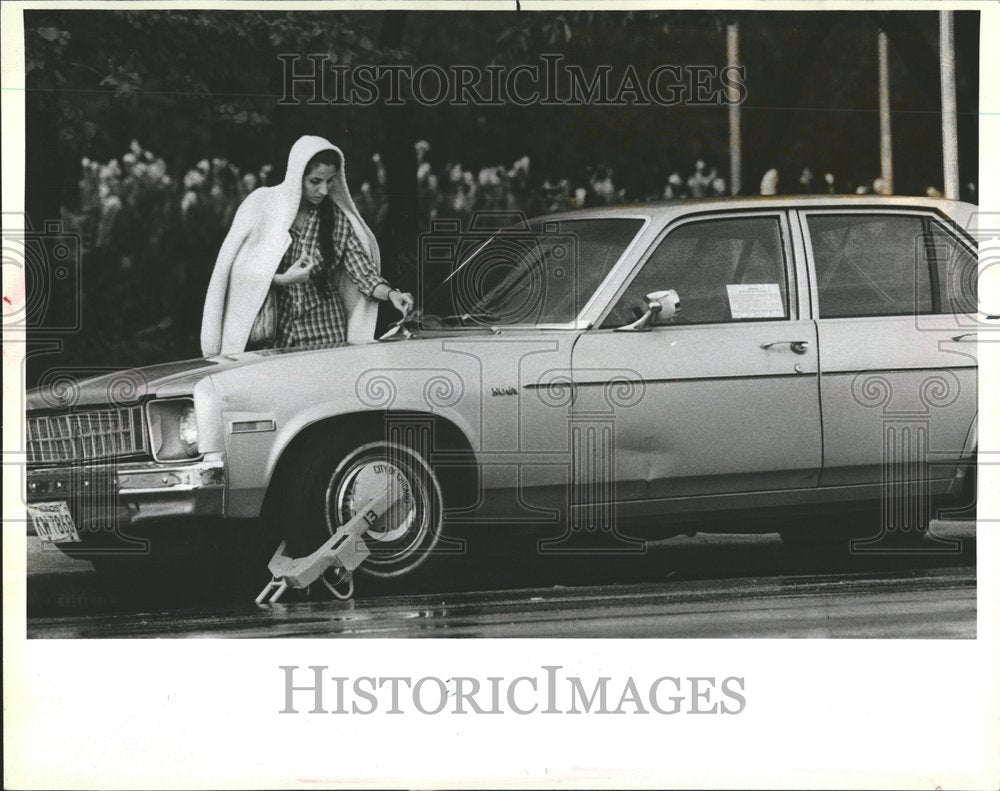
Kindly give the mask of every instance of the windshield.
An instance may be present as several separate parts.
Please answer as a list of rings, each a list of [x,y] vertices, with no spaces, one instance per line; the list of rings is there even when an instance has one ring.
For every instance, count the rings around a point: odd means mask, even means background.
[[[451,260],[452,267],[424,301],[422,323],[448,326],[546,324],[573,322],[642,226],[643,220],[634,218],[604,218],[554,221],[534,221],[471,239],[462,239]]]

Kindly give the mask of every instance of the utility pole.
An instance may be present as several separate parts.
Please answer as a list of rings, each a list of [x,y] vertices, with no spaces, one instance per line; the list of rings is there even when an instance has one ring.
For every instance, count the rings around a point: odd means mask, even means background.
[[[884,183],[886,194],[894,194],[892,145],[889,82],[889,60],[888,56],[889,46],[888,37],[884,31],[878,31],[878,77],[879,99],[880,145],[881,177]]]
[[[741,189],[742,173],[741,132],[740,126],[741,120],[741,109],[739,104],[731,102],[728,107],[729,128],[730,168],[730,186],[732,195],[738,195]],[[727,25],[727,61],[729,66],[739,66],[739,38],[738,23],[734,22]]]
[[[953,11],[939,11],[940,75],[941,81],[942,145],[944,177],[944,193],[946,198],[958,200],[959,194],[958,146],[956,89]]]

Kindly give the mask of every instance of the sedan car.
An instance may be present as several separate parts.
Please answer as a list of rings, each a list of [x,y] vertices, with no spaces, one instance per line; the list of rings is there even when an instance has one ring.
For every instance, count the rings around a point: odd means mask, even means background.
[[[282,538],[293,557],[310,553],[388,487],[397,502],[363,537],[372,552],[358,572],[380,579],[462,562],[468,548],[532,534],[537,552],[624,552],[642,549],[641,537],[703,530],[781,530],[788,539],[829,538],[834,527],[868,525],[867,545],[876,550],[908,533],[919,536],[942,499],[967,496],[977,448],[976,247],[968,229],[976,207],[958,202],[917,198],[796,196],[688,201],[568,212],[497,228],[441,224],[421,240],[421,309],[373,343],[231,354],[112,373],[61,392],[45,386],[27,394],[28,512],[40,537],[75,555],[167,548],[192,529],[210,534],[227,525],[275,544]]]

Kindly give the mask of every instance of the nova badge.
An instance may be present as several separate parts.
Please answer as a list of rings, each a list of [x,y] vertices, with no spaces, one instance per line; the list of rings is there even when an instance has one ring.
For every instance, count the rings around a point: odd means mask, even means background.
[[[512,386],[505,387],[491,387],[491,396],[509,396],[518,394],[517,388]]]

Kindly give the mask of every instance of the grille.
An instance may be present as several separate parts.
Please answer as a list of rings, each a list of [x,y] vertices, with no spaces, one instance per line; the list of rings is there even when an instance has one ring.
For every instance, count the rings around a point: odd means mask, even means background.
[[[28,418],[28,463],[59,463],[102,459],[148,453],[148,442],[140,406],[92,410],[83,412]]]

